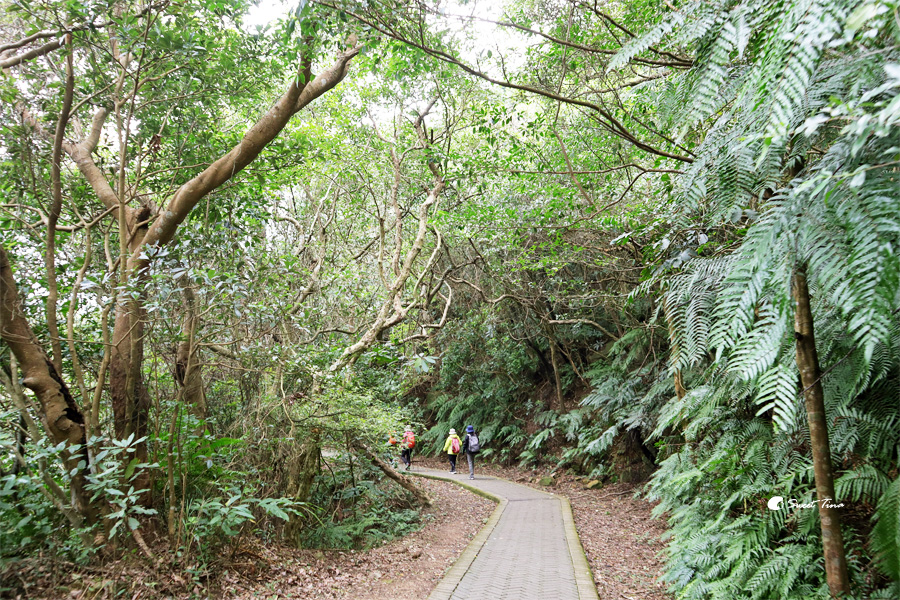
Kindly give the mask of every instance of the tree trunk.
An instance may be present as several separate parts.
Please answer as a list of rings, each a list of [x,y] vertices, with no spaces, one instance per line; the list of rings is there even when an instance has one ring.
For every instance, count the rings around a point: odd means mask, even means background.
[[[678,400],[680,400],[684,398],[687,392],[686,388],[684,386],[681,370],[676,369],[674,372],[673,378],[676,395]]]
[[[415,485],[407,478],[400,474],[368,448],[362,444],[357,442],[354,446],[389,478],[411,493],[416,499],[419,504],[427,507],[432,505],[433,501],[425,492]]]
[[[124,297],[117,303],[109,365],[110,380],[110,393],[112,401],[115,434],[118,439],[123,439],[133,434],[138,440],[147,436],[151,399],[142,376],[143,354],[144,312],[141,299]],[[135,457],[141,462],[146,462],[148,457],[146,439],[135,444]],[[145,489],[149,484],[149,473],[142,469],[135,482],[139,489]]]
[[[670,356],[677,356],[679,352],[677,341],[678,337],[675,333],[675,327],[670,311],[668,293],[663,298],[663,310],[667,325],[668,332],[671,345],[670,350]],[[684,386],[681,370],[675,367],[673,374],[673,381],[677,399],[680,400],[684,398],[687,392]]]
[[[281,491],[283,495],[305,503],[308,499],[316,476],[318,472],[321,453],[321,435],[314,429],[302,432],[302,437],[294,435],[293,431],[287,435],[279,450],[279,459],[284,465],[280,478],[282,483]]]
[[[0,244],[0,337],[9,346],[17,361],[23,374],[23,384],[33,392],[40,404],[42,417],[45,429],[54,444],[65,443],[79,446],[78,451],[63,450],[62,457],[66,470],[72,473],[71,487],[73,503],[78,514],[89,524],[95,523],[97,513],[86,488],[90,460],[87,452],[85,420],[78,406],[58,372],[33,333],[22,310],[9,258],[4,247]]]
[[[186,281],[183,291],[185,314],[182,329],[182,340],[178,343],[176,351],[175,372],[177,383],[183,387],[182,397],[184,402],[189,406],[192,413],[199,418],[204,419],[207,413],[205,393],[196,342],[196,334],[199,323],[199,318],[197,314],[196,298],[193,290]]]
[[[148,433],[149,413],[151,399],[143,378],[143,346],[146,315],[143,292],[140,288],[135,295],[132,290],[120,293],[116,304],[112,343],[108,368],[115,437],[122,440],[133,434],[136,440],[134,457],[141,463],[148,462],[149,455],[146,437]],[[147,224],[141,225],[150,217],[150,209],[144,206],[139,209],[129,209],[125,213],[120,235],[131,231],[129,238],[120,241],[131,253],[140,250],[147,231]],[[142,272],[129,271],[123,268],[120,285],[142,288],[146,275]],[[147,490],[150,485],[149,472],[141,468],[137,473],[134,483],[137,489]],[[149,505],[150,497],[146,492],[142,497],[144,505]],[[123,251],[119,258],[124,264],[128,255]]]
[[[819,514],[820,515],[827,584],[833,597],[841,597],[850,593],[847,565],[842,534],[840,510],[835,508],[834,479],[832,468],[823,390],[820,380],[821,372],[815,344],[814,327],[805,267],[805,265],[796,268],[793,275],[793,289],[795,304],[796,361],[801,377],[809,427]]]
[[[548,335],[548,341],[550,349],[553,372],[554,382],[557,400],[557,410],[562,411],[564,408],[563,392],[555,343],[552,336]]]
[[[283,478],[283,494],[301,502],[308,502],[316,476],[319,471],[321,452],[321,443],[320,434],[314,432],[305,432],[306,437],[301,440],[298,449],[293,442],[296,438],[292,434],[287,442],[281,446],[284,454],[285,470]],[[293,515],[290,520],[285,526],[285,533],[287,537],[298,540],[304,526],[304,519],[298,515]]]
[[[51,180],[52,196],[47,218],[47,231],[45,255],[45,264],[48,293],[46,304],[46,318],[52,351],[52,361],[57,372],[62,372],[62,347],[57,320],[58,285],[55,262],[56,248],[56,228],[62,209],[61,164],[63,139],[69,119],[74,90],[73,61],[71,49],[71,33],[66,38],[70,50],[66,58],[66,67],[67,75],[62,109],[58,118],[54,140],[51,163]]]

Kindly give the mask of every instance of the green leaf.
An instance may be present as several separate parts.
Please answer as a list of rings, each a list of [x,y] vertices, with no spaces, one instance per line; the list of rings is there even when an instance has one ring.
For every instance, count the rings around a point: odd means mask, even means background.
[[[125,471],[124,476],[125,479],[128,480],[134,475],[136,468],[140,462],[138,458],[133,458],[128,464]]]

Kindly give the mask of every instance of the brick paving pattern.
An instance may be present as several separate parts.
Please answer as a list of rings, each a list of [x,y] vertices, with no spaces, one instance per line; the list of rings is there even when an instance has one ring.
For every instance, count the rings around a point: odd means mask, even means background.
[[[445,479],[458,480],[507,501],[496,524],[460,579],[458,573],[449,572],[432,594],[431,599],[464,600],[482,600],[488,598],[500,600],[584,600],[598,598],[591,582],[589,590],[583,581],[579,587],[573,561],[563,513],[564,506],[559,497],[497,478],[476,476],[476,480],[469,480],[465,474],[452,475],[435,471],[423,471],[428,475]],[[568,535],[575,537],[575,546],[580,551],[573,525]]]

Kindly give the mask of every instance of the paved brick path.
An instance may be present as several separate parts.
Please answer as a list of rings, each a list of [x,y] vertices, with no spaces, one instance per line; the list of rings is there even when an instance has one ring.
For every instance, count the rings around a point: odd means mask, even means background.
[[[467,475],[425,470],[418,473],[428,476],[457,481],[482,491],[500,500],[498,507],[481,532],[477,535],[431,594],[428,600],[482,600],[488,598],[500,600],[594,600],[598,598],[588,564],[577,536],[568,500],[497,478],[476,476],[476,480],[469,480]]]

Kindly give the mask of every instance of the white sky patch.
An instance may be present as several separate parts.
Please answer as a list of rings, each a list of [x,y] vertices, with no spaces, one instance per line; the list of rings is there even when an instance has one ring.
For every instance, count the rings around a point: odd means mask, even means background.
[[[516,30],[496,25],[487,21],[498,21],[503,19],[504,3],[496,0],[486,0],[462,2],[458,0],[452,0],[444,4],[436,4],[443,17],[431,16],[427,19],[430,25],[444,26],[455,33],[455,37],[462,38],[469,37],[469,43],[463,42],[461,55],[466,61],[478,66],[493,75],[500,75],[500,68],[494,66],[498,54],[502,54],[506,61],[506,68],[513,70],[520,68],[524,62],[524,48],[536,42]],[[255,32],[284,17],[298,5],[299,0],[260,0],[251,7],[243,19],[244,30],[250,32]],[[495,60],[486,60],[487,49],[493,51]]]
[[[492,76],[503,78],[503,71],[500,58],[507,72],[512,72],[524,66],[525,58],[525,48],[536,43],[536,39],[527,36],[518,30],[498,25],[494,22],[504,20],[504,12],[505,2],[494,0],[467,1],[453,0],[447,3],[438,5],[438,10],[441,16],[433,15],[428,17],[429,25],[437,29],[448,29],[457,40],[460,58],[472,66]]]
[[[243,26],[246,31],[254,32],[277,20],[286,16],[288,12],[294,9],[297,4],[297,0],[261,0],[249,9],[243,20]]]

